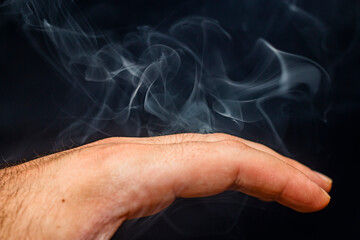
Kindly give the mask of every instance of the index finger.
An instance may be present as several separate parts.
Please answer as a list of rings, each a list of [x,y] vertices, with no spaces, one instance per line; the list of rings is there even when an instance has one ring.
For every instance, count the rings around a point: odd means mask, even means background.
[[[302,172],[290,165],[269,154],[250,147],[240,142],[236,141],[227,140],[216,142],[192,142],[172,144],[168,146],[169,150],[176,148],[181,148],[181,155],[173,156],[174,159],[167,161],[171,167],[168,170],[168,179],[173,179],[173,190],[178,197],[200,197],[212,195],[231,189],[235,189],[249,195],[263,199],[274,200],[281,204],[300,212],[311,212],[320,210],[327,206],[330,200],[329,196],[324,190],[311,180]],[[160,146],[156,146],[164,148],[164,145]]]

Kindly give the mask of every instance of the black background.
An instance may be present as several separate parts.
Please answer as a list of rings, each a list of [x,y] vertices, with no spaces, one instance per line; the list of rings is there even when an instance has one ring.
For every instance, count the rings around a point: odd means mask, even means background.
[[[358,157],[360,121],[359,113],[360,103],[360,69],[358,64],[360,55],[359,37],[360,19],[360,2],[356,0],[342,1],[297,1],[298,5],[305,11],[318,19],[327,27],[326,42],[326,49],[322,48],[317,40],[317,34],[312,32],[307,33],[305,29],[291,21],[284,13],[282,1],[145,1],[135,0],[126,1],[78,1],[80,8],[91,16],[97,25],[105,29],[116,29],[121,33],[132,31],[139,25],[148,25],[152,26],[165,25],[185,16],[194,15],[215,17],[238,41],[251,42],[261,37],[266,39],[278,49],[308,57],[321,65],[329,72],[331,79],[331,93],[328,101],[331,108],[327,115],[326,123],[304,117],[292,120],[289,124],[284,140],[291,153],[299,160],[328,175],[334,179],[331,203],[326,209],[318,213],[304,214],[297,213],[276,204],[263,203],[254,199],[249,199],[245,208],[232,202],[230,212],[242,210],[239,218],[227,220],[235,224],[226,231],[211,231],[214,215],[210,211],[185,208],[182,214],[174,215],[179,222],[191,222],[201,213],[202,229],[184,228],[179,232],[169,224],[165,217],[159,216],[154,220],[125,225],[113,238],[164,239],[317,239],[360,239],[360,210],[358,197],[359,179]],[[69,87],[61,77],[31,45],[18,22],[1,15],[0,27],[0,156],[4,162],[20,161],[51,152],[51,147],[61,125],[56,119]],[[237,29],[242,21],[250,23],[247,32],[237,38]],[[193,200],[194,203],[204,200]],[[219,220],[226,221],[226,217]],[[237,194],[234,199],[240,198]]]

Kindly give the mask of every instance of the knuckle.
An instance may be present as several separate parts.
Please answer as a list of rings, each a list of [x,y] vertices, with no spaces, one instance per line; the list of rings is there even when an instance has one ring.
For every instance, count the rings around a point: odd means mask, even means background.
[[[142,145],[141,144],[129,143],[114,143],[112,144],[107,144],[106,147],[107,151],[108,151],[111,153],[119,153],[124,154],[133,153],[139,151]]]
[[[119,138],[117,137],[111,137],[103,139],[102,139],[95,142],[89,145],[93,145],[106,144],[113,143],[117,142]]]
[[[205,141],[207,136],[206,134],[196,133],[185,133],[187,134],[182,134],[184,142],[185,141],[190,142]]]
[[[280,185],[278,190],[275,193],[273,198],[275,199],[273,200],[280,201],[284,198],[284,194],[286,193],[289,186],[289,182],[290,180],[289,178],[285,178]]]
[[[182,133],[184,134],[179,134],[175,135],[176,137],[175,142],[185,142],[192,141],[196,139],[196,135],[191,133]]]
[[[183,133],[181,134],[177,134],[166,136],[164,137],[165,141],[165,143],[180,143],[190,141],[194,138],[193,134],[187,133]]]
[[[221,141],[222,140],[229,140],[233,138],[231,135],[223,133],[215,133],[208,135],[215,140]]]
[[[174,144],[170,146],[165,146],[162,151],[167,157],[167,159],[176,159],[183,162],[190,161],[193,159],[197,159],[204,155],[205,151],[209,151],[206,144],[195,143],[191,142],[186,142],[182,143]]]
[[[237,141],[233,139],[225,139],[220,141],[221,145],[222,146],[229,150],[231,150],[237,152],[242,151],[240,152],[247,151],[249,148],[246,144],[239,141]]]

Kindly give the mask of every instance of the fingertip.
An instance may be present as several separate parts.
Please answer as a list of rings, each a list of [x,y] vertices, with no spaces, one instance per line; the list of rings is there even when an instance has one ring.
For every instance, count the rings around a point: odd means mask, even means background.
[[[318,211],[319,211],[325,208],[326,207],[327,207],[331,200],[331,198],[329,194],[324,189],[320,188],[322,192],[322,198],[320,202],[319,200],[319,206],[317,210]]]
[[[323,180],[329,184],[332,184],[333,180],[329,177],[319,172],[315,171],[314,171],[317,175],[318,173],[318,177],[319,175]]]
[[[332,188],[333,180],[329,177],[319,172],[315,171],[313,171],[318,178],[321,179],[321,183],[318,185],[322,188],[327,192],[330,192],[331,188]]]
[[[329,194],[323,189],[321,187],[317,186],[315,191],[313,192],[314,196],[311,202],[306,203],[302,205],[302,204],[299,205],[294,208],[293,209],[299,212],[304,213],[308,213],[320,211],[327,207],[330,202],[331,198]],[[315,182],[314,185],[316,185]]]

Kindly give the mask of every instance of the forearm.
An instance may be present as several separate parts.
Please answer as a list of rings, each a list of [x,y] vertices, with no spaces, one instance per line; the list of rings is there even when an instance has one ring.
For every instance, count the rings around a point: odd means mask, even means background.
[[[113,232],[109,231],[100,232],[108,227],[116,230],[125,219],[125,214],[114,212],[115,204],[108,201],[110,193],[103,191],[109,183],[100,184],[106,177],[106,170],[99,160],[95,158],[96,154],[86,156],[77,153],[81,151],[69,151],[52,155],[8,168],[0,170],[0,239],[38,239],[103,239],[104,236],[110,238]],[[113,215],[109,214],[112,208]]]
[[[27,163],[3,169],[0,170],[0,204],[1,208],[0,213],[0,239],[17,239],[24,238],[25,230],[30,230],[33,220],[29,214],[29,203],[33,197],[34,193],[31,188],[36,181],[37,171],[39,171],[39,167],[35,161]]]
[[[57,166],[59,163],[63,166],[66,158],[58,156],[60,154],[55,154],[49,156],[8,168],[0,170],[1,174],[0,185],[0,203],[1,207],[0,216],[0,239],[60,239],[59,236],[67,236],[65,223],[73,220],[68,218],[62,219],[60,218],[70,211],[65,204],[66,195],[72,193],[66,193],[64,186],[66,185],[65,178],[59,177],[63,173],[62,169]]]

